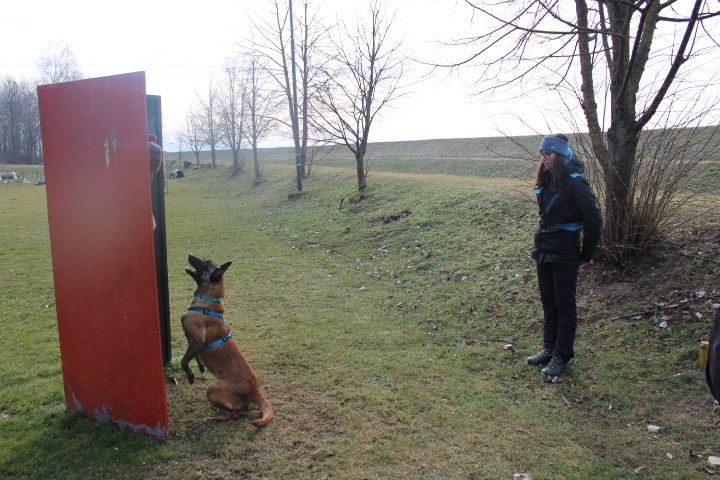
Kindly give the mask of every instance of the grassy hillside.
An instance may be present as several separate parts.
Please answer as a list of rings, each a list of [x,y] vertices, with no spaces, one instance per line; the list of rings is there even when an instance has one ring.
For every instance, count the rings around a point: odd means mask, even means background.
[[[371,171],[391,171],[403,173],[426,173],[469,175],[492,177],[529,177],[535,169],[535,152],[540,136],[525,136],[511,140],[499,137],[491,138],[441,139],[414,141],[373,143],[368,148],[366,159]],[[320,146],[311,148],[309,154],[315,167],[352,167],[355,161],[351,151],[346,146]],[[258,154],[259,161],[264,165],[293,165],[295,156],[293,148],[260,148]],[[223,163],[233,162],[230,151],[219,151],[216,159]],[[252,165],[252,150],[242,150],[240,161]],[[179,165],[180,153],[174,152],[165,155],[170,164]],[[182,160],[197,163],[193,153],[183,152]],[[208,164],[211,160],[208,152],[201,152],[200,164]]]
[[[531,181],[537,164],[537,149],[542,136],[532,136],[440,139],[396,142],[381,142],[369,144],[366,165],[371,173],[378,171],[405,173],[442,174],[473,176],[488,178],[512,178]],[[657,142],[671,143],[673,148],[682,149],[689,145],[687,153],[693,156],[695,148],[703,148],[706,153],[699,167],[702,171],[700,177],[693,181],[693,188],[720,194],[720,144],[717,127],[705,127],[681,135],[677,138],[667,138],[655,131],[645,133],[648,143],[644,150],[651,152],[655,149]],[[345,146],[320,146],[309,148],[308,159],[314,168],[331,167],[354,168],[355,162],[352,152]],[[294,165],[295,155],[293,148],[259,148],[258,153],[259,162],[263,165]],[[181,167],[181,160],[197,165],[198,161],[191,152],[169,152],[165,157],[170,168]],[[232,163],[231,151],[226,150],[217,151],[216,162],[223,164]],[[243,149],[239,160],[250,169],[253,161],[251,150]],[[209,152],[201,152],[199,164],[208,166],[211,162]],[[586,155],[582,155],[579,138],[573,138],[571,142],[587,161]],[[589,176],[593,176],[592,163],[586,161]]]
[[[541,136],[523,136],[512,139],[500,137],[453,139],[435,139],[425,140],[371,143],[369,147],[371,154],[385,157],[402,158],[437,159],[492,159],[501,156],[512,158],[528,158],[526,151],[535,152]],[[281,163],[294,158],[294,149],[290,147],[281,147],[277,148],[259,148],[260,159],[268,163]],[[352,160],[352,154],[346,146],[320,146],[315,148],[321,158],[329,156],[340,159]],[[246,161],[251,159],[251,153],[250,149],[244,149],[242,158]],[[222,151],[219,158],[230,160],[229,151]],[[172,152],[171,160],[175,160],[178,152]],[[184,152],[182,156],[192,157],[192,153]],[[209,158],[209,154],[201,157],[201,160]]]
[[[698,357],[698,342],[709,330],[720,290],[720,226],[714,217],[680,229],[649,257],[625,271],[597,263],[581,273],[578,355],[563,381],[548,384],[523,360],[540,346],[541,325],[533,262],[528,257],[536,211],[524,180],[376,171],[366,193],[358,197],[352,169],[325,167],[316,172],[301,195],[294,195],[293,167],[266,164],[266,182],[254,189],[249,175],[228,179],[228,167],[188,169],[186,178],[170,181],[166,198],[173,360],[166,370],[171,437],[161,442],[65,413],[54,306],[44,189],[28,185],[0,186],[2,285],[6,286],[0,328],[0,477],[17,479],[278,478],[395,479],[504,479],[525,472],[537,479],[618,478],[705,479],[708,455],[719,455],[717,420]],[[188,253],[234,263],[228,272],[227,316],[277,415],[271,424],[259,431],[242,419],[219,425],[201,420],[214,412],[203,394],[209,373],[188,386],[178,363],[187,343],[177,324],[195,286],[184,270]],[[662,426],[661,434],[649,433],[648,425]]]

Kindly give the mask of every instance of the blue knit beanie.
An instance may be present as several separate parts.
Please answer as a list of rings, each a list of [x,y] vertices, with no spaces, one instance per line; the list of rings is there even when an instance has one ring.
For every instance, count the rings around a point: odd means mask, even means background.
[[[548,151],[557,153],[563,156],[567,159],[573,158],[573,152],[569,145],[568,141],[562,139],[554,136],[547,136],[543,138],[539,148],[540,152],[544,151]]]

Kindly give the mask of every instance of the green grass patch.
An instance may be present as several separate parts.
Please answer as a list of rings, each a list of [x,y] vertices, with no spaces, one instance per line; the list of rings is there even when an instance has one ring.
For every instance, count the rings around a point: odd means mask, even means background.
[[[578,355],[564,381],[549,385],[523,360],[540,346],[541,325],[534,264],[528,256],[537,212],[524,179],[389,172],[371,172],[368,191],[358,196],[352,168],[319,168],[296,197],[292,166],[264,165],[266,182],[253,189],[250,176],[229,179],[225,164],[216,170],[188,168],[185,179],[170,181],[166,202],[173,359],[165,374],[180,381],[167,384],[171,435],[163,441],[149,439],[65,412],[56,323],[44,188],[25,185],[0,188],[3,304],[0,341],[0,451],[0,478],[343,478],[498,479],[525,471],[537,479],[617,478],[704,479],[706,463],[687,452],[720,453],[711,399],[697,357],[697,341],[710,329],[711,301],[695,304],[688,318],[679,313],[664,330],[645,317],[609,321],[614,317],[665,301],[655,290],[618,298],[598,293],[604,282],[581,285]],[[188,253],[234,263],[228,272],[227,316],[277,415],[271,424],[259,431],[242,420],[220,424],[202,422],[213,410],[203,394],[209,373],[188,386],[178,363],[187,344],[178,323],[195,286],[184,271]],[[674,289],[714,291],[720,285],[718,273],[694,258],[663,284]],[[597,265],[582,275],[595,278],[612,271]],[[647,424],[663,426],[662,434],[648,434]]]

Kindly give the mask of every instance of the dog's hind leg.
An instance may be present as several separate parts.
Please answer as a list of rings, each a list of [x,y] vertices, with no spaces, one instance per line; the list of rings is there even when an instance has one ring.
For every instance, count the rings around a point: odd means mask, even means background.
[[[224,421],[237,418],[237,411],[242,409],[246,404],[244,400],[231,390],[231,385],[224,381],[220,380],[216,380],[207,386],[206,391],[207,397],[210,403],[226,414],[213,417],[206,417],[204,421]]]

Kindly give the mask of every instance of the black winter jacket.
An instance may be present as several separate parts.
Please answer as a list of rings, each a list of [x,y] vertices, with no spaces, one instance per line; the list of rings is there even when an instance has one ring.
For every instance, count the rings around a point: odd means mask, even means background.
[[[539,208],[540,220],[535,235],[535,245],[531,255],[538,263],[549,262],[575,264],[581,261],[590,261],[598,245],[601,234],[602,219],[595,195],[586,179],[582,175],[585,167],[580,160],[574,157],[564,165],[564,177],[562,187],[557,191],[552,190],[551,175],[547,171],[543,173],[543,184],[535,188]]]

